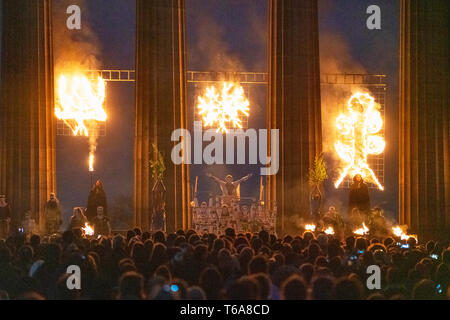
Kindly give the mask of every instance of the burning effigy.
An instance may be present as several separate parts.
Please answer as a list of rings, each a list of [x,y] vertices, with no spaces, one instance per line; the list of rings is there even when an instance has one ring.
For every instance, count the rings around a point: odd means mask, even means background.
[[[384,151],[386,142],[380,133],[383,127],[383,120],[379,110],[380,106],[376,103],[374,99],[370,94],[358,92],[351,96],[347,104],[347,111],[339,115],[336,120],[337,141],[334,146],[337,154],[343,165],[338,178],[335,183],[336,189],[347,176],[352,177],[358,174],[366,181],[373,183],[382,191],[384,188],[377,178],[373,170],[369,167],[368,160],[368,155],[379,155]]]
[[[94,155],[96,147],[97,131],[97,121],[103,122],[107,120],[107,115],[103,105],[104,105],[106,89],[105,81],[100,77],[95,80],[90,80],[87,76],[80,73],[75,73],[71,74],[63,74],[59,76],[57,83],[57,97],[55,107],[55,116],[62,121],[71,129],[74,136],[84,136],[89,137],[89,158],[88,163],[90,172],[94,170]]]

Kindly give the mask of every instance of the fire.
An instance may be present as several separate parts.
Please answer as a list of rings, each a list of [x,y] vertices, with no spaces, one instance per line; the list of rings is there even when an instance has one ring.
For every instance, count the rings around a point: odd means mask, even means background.
[[[207,88],[204,95],[198,97],[198,106],[199,114],[202,118],[205,126],[217,126],[217,132],[227,133],[229,128],[242,128],[241,119],[239,118],[241,114],[248,116],[250,111],[249,106],[250,104],[247,98],[245,97],[243,88],[238,83],[228,82],[222,82],[222,88],[219,92],[214,85]]]
[[[55,109],[55,114],[57,118],[64,121],[71,129],[75,136],[80,135],[89,136],[89,123],[93,121],[106,121],[107,115],[103,108],[103,104],[105,99],[105,82],[100,76],[95,83],[89,80],[86,75],[75,74],[68,76],[62,74],[59,78],[57,88],[58,97]]]
[[[317,227],[313,224],[306,224],[305,227],[305,231],[314,232],[316,228]]]
[[[94,160],[94,154],[91,152],[89,156],[89,171],[92,172],[94,171],[94,166],[93,168]]]
[[[383,126],[383,120],[379,111],[379,105],[375,103],[374,98],[368,94],[359,92],[351,97],[348,101],[348,111],[339,115],[336,120],[336,127],[339,135],[339,139],[335,144],[335,149],[339,157],[345,164],[344,170],[342,170],[338,179],[334,184],[337,189],[346,176],[354,177],[356,174],[360,174],[363,178],[377,185],[380,190],[384,190],[371,168],[369,167],[367,159],[368,155],[377,155],[383,152],[386,144],[384,138],[378,134]]]
[[[392,231],[394,235],[402,240],[407,240],[411,237],[415,239],[418,241],[417,235],[410,235],[406,234],[400,226],[395,226],[397,227],[392,227]]]
[[[93,227],[91,227],[86,221],[85,225],[86,226],[81,228],[81,229],[83,233],[83,235],[87,236],[91,236],[94,235],[94,231]]]
[[[79,73],[74,73],[70,75],[63,74],[58,78],[57,87],[57,99],[55,109],[55,116],[59,119],[64,121],[66,125],[70,128],[75,136],[90,136],[89,172],[93,170],[95,143],[95,138],[91,135],[96,135],[96,129],[97,121],[105,122],[108,117],[103,107],[106,89],[105,82],[100,76],[96,81],[89,80],[87,76]]]
[[[330,226],[328,228],[324,230],[324,234],[325,233],[329,235],[334,235],[334,233],[335,233],[333,228]]]
[[[368,234],[369,230],[365,224],[364,221],[362,227],[353,231],[354,234],[359,235],[363,235],[361,236]]]

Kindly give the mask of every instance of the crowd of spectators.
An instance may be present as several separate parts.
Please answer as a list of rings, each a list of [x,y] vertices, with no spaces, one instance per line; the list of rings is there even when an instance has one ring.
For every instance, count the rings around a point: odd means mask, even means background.
[[[79,229],[43,237],[18,233],[5,240],[0,240],[0,299],[187,299],[191,300],[212,299],[259,299],[263,300],[298,299],[324,300],[331,299],[450,299],[450,249],[448,245],[435,241],[419,244],[412,238],[402,244],[392,237],[381,239],[349,236],[342,242],[330,235],[307,232],[293,236],[278,237],[263,230],[258,233],[237,234],[231,227],[221,235],[211,234],[199,234],[192,230],[166,234],[160,231],[151,234],[136,228],[123,235],[84,237]],[[381,288],[371,290],[365,285],[368,277],[367,266],[379,265],[381,273]],[[67,283],[71,281],[68,266],[80,266],[81,289],[70,289]]]

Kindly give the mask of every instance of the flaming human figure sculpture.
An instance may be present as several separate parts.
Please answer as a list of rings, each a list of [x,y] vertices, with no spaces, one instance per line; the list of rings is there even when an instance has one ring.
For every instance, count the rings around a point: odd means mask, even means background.
[[[383,153],[385,146],[385,140],[379,133],[383,126],[383,121],[379,110],[379,105],[375,103],[374,98],[366,93],[357,92],[348,101],[347,112],[339,115],[336,120],[336,126],[338,135],[338,139],[335,144],[335,149],[339,157],[345,164],[335,185],[337,189],[346,176],[354,177],[356,174],[360,174],[362,178],[377,185],[380,190],[384,189],[368,164],[368,155],[377,155]]]
[[[214,85],[207,88],[204,95],[198,97],[198,102],[197,106],[199,114],[202,118],[205,126],[217,126],[217,132],[227,133],[229,128],[242,128],[242,125],[240,117],[242,115],[249,116],[249,106],[250,104],[247,98],[245,97],[243,88],[239,84],[231,82],[222,82],[222,88],[219,92]]]
[[[88,136],[90,149],[89,158],[89,171],[93,171],[94,155],[96,147],[96,135],[97,121],[105,122],[108,117],[103,107],[105,96],[105,81],[100,77],[95,81],[88,80],[88,76],[76,73],[71,75],[62,75],[58,78],[57,87],[57,102],[55,106],[55,116],[59,119],[64,121],[66,125],[70,128],[75,136]]]

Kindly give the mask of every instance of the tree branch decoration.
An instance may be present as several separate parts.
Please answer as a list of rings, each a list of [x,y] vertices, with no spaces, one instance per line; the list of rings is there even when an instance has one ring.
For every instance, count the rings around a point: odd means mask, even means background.
[[[153,151],[153,156],[154,160],[150,160],[150,167],[152,171],[152,177],[155,181],[156,180],[162,179],[164,173],[166,169],[164,162],[164,159],[157,146],[154,142],[152,145]]]
[[[328,176],[326,170],[326,166],[323,159],[322,154],[318,155],[316,155],[315,158],[314,162],[312,166],[309,170],[309,174],[308,177],[310,185],[315,186],[320,185],[324,180],[328,179]]]

